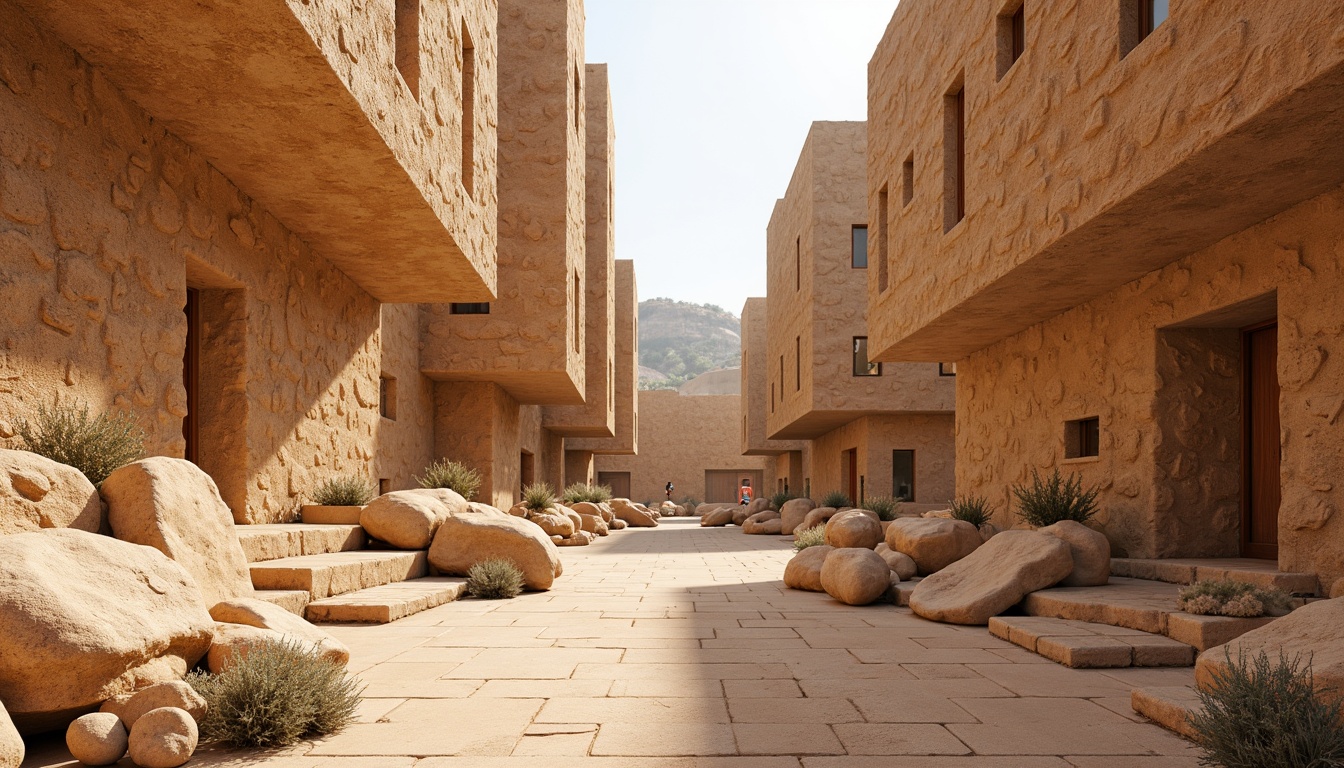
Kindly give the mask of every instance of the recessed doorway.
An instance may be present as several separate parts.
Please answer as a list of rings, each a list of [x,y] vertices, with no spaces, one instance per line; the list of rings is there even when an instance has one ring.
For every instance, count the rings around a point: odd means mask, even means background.
[[[1242,556],[1276,560],[1278,555],[1278,516],[1281,500],[1280,466],[1281,460],[1281,441],[1279,404],[1280,390],[1277,372],[1277,322],[1271,321],[1242,329],[1244,370],[1243,453],[1243,479]]]

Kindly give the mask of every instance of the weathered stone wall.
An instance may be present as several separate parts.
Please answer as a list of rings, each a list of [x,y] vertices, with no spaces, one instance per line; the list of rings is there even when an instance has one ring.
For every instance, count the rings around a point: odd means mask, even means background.
[[[389,487],[394,490],[416,487],[415,479],[434,459],[434,387],[432,382],[419,371],[419,309],[417,305],[385,304],[380,307],[381,320],[378,338],[381,360],[380,375],[395,378],[395,419],[379,418],[375,433],[374,476],[389,481]]]
[[[766,436],[766,419],[770,403],[768,378],[767,325],[767,298],[747,298],[741,314],[741,339],[742,351],[740,372],[742,405],[741,449],[742,455],[773,455],[786,451],[801,450],[802,441],[769,440]]]
[[[183,371],[186,288],[202,288],[203,334],[201,464],[213,473],[238,522],[288,520],[313,487],[337,472],[374,476],[370,462],[381,447],[385,463],[414,465],[424,453],[414,420],[387,446],[379,446],[378,383],[381,359],[400,367],[414,350],[382,351],[377,303],[173,134],[166,131],[84,60],[6,0],[0,6],[0,135],[0,273],[5,321],[0,335],[0,438],[12,446],[15,424],[42,403],[86,401],[95,409],[131,412],[146,432],[149,454],[182,456],[186,404]],[[399,331],[388,335],[404,345],[409,336]]]
[[[566,449],[591,451],[597,454],[635,454],[638,448],[638,295],[633,260],[615,260],[615,394],[613,407],[615,412],[615,436],[610,438],[572,438],[566,440]]]
[[[1055,465],[1101,487],[1099,523],[1118,551],[1135,557],[1235,555],[1239,532],[1241,363],[1237,329],[1260,320],[1278,317],[1283,500],[1279,520],[1279,566],[1285,570],[1318,572],[1331,579],[1344,574],[1344,490],[1337,473],[1344,460],[1344,434],[1339,427],[1344,400],[1344,355],[1339,353],[1344,321],[1337,304],[1344,282],[1344,189],[1336,189],[989,347],[958,363],[957,485],[959,492],[985,495],[1000,507],[1000,522],[1009,522],[1009,486],[1027,480],[1033,467],[1046,472]],[[1100,419],[1100,456],[1091,460],[1064,460],[1064,421],[1094,416]]]
[[[904,414],[861,417],[812,441],[808,474],[811,479],[812,497],[819,500],[829,491],[838,490],[848,493],[848,478],[844,470],[843,453],[852,449],[856,450],[858,473],[863,479],[862,486],[864,499],[892,495],[892,450],[915,450],[915,504],[947,503],[953,498],[955,477],[954,418],[952,414]]]

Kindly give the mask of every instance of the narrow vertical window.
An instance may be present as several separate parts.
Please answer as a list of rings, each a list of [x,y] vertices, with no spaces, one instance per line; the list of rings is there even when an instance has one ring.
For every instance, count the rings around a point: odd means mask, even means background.
[[[474,141],[476,86],[476,61],[474,44],[464,18],[461,31],[462,49],[462,71],[461,176],[463,188],[469,196],[474,196],[475,154]]]
[[[1121,59],[1133,49],[1168,19],[1170,0],[1120,0],[1120,25],[1119,46]]]
[[[795,250],[795,290],[800,292],[801,286],[801,235],[796,239]]]
[[[997,19],[997,78],[1002,79],[1025,51],[1026,39],[1025,16],[1025,4],[1019,0],[1015,8],[1010,4]]]
[[[380,415],[384,418],[395,421],[397,408],[397,381],[395,377],[385,375],[380,378],[379,405]]]
[[[915,502],[915,450],[893,450],[892,471],[892,494],[898,501]]]
[[[851,268],[866,269],[868,265],[868,229],[866,225],[854,225],[852,229],[851,246]]]
[[[885,184],[879,192],[877,209],[877,232],[878,286],[880,292],[885,292],[888,287],[889,278],[888,245],[889,235],[888,188]]]
[[[574,310],[573,331],[573,348],[575,352],[579,351],[580,345],[581,321],[581,288],[579,275],[576,269],[573,276],[573,306]]]
[[[965,218],[965,89],[959,82],[954,91],[945,96],[944,123],[944,158],[945,180],[944,191],[945,211],[944,232],[949,231]]]
[[[801,340],[800,336],[796,336],[795,341],[795,391],[801,391]]]
[[[573,120],[576,133],[580,127],[580,117],[585,108],[585,106],[582,100],[580,74],[576,65],[574,72],[573,88],[574,104],[574,115]]]
[[[852,337],[852,376],[882,376],[881,364],[870,362],[868,355],[867,337]]]
[[[785,379],[784,374],[784,355],[779,355],[779,376],[780,398],[782,402],[783,396],[783,383]]]
[[[394,38],[395,52],[395,65],[403,80],[410,89],[415,98],[419,99],[420,59],[420,0],[395,0]]]

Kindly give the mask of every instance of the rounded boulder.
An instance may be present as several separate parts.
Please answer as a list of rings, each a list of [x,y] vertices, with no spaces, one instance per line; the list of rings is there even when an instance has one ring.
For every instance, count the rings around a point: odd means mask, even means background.
[[[46,528],[73,528],[96,533],[100,528],[103,516],[102,504],[98,492],[90,481],[77,469],[27,451],[0,449],[0,535],[34,531]]]
[[[350,655],[348,647],[320,628],[304,619],[274,604],[256,599],[240,598],[219,603],[210,609],[211,617],[217,622],[245,625],[280,632],[289,640],[302,642],[312,646],[318,653],[328,660],[343,666],[348,663]],[[191,707],[181,707],[191,712]]]
[[[208,706],[206,700],[185,681],[168,681],[140,690],[128,698],[116,697],[105,702],[99,713],[116,715],[127,730],[131,729],[139,718],[149,711],[164,707],[176,707],[188,712],[198,722],[206,713]]]
[[[616,519],[626,522],[628,526],[637,527],[655,527],[659,524],[657,518],[651,511],[647,512],[637,508],[631,503],[622,499],[613,499],[611,503],[612,511]]]
[[[142,768],[177,768],[190,760],[196,749],[200,737],[196,721],[185,711],[174,707],[164,707],[152,710],[138,719],[129,734],[128,744],[130,756],[133,762]]]
[[[1110,572],[1110,542],[1104,534],[1076,521],[1064,520],[1037,530],[1061,538],[1069,547],[1074,566],[1073,570],[1060,584],[1066,587],[1100,586],[1108,584]]]
[[[778,535],[781,531],[781,519],[779,513],[768,509],[751,516],[743,522],[742,528],[743,534],[756,535]]]
[[[821,570],[821,586],[831,597],[845,604],[858,606],[870,604],[884,595],[890,584],[891,571],[886,562],[870,548],[845,548],[832,551],[826,558]]]
[[[701,527],[721,527],[732,523],[733,521],[735,507],[719,507],[702,515],[700,522]]]
[[[995,536],[968,555],[920,581],[911,593],[910,606],[915,613],[930,620],[969,625],[982,625],[1022,600],[1027,594],[1056,584],[1069,575],[1073,565],[1068,545],[1058,537],[1032,530],[1009,530]]]
[[[72,756],[84,766],[105,766],[115,764],[126,754],[128,746],[128,732],[122,721],[117,715],[107,712],[98,712],[81,716],[71,723],[66,732],[66,745]]]
[[[901,580],[908,580],[917,575],[918,569],[913,560],[907,555],[893,550],[883,542],[874,547],[877,554],[883,558],[894,573],[898,575]]]
[[[801,524],[811,510],[816,509],[816,503],[809,498],[796,498],[788,501],[783,504],[780,510],[782,524],[781,529],[782,534],[787,535],[793,534],[795,529]]]
[[[534,590],[547,590],[563,570],[558,550],[550,538],[536,525],[482,504],[470,504],[470,513],[450,516],[440,526],[429,549],[428,556],[430,564],[446,575],[466,576],[471,566],[488,559],[510,559],[523,573],[525,586]]]
[[[368,535],[398,549],[415,550],[426,549],[432,541],[435,533],[444,520],[452,514],[465,512],[468,504],[459,494],[447,489],[433,489],[439,493],[426,493],[421,490],[396,491],[381,495],[364,507],[360,515],[360,524]]]
[[[827,544],[837,548],[860,548],[873,549],[883,541],[883,529],[875,514],[856,509],[837,514],[828,521],[825,528],[825,539]]]
[[[824,591],[821,579],[821,572],[825,561],[834,548],[826,545],[819,545],[806,548],[796,554],[786,565],[784,576],[784,584],[790,588],[818,592]]]
[[[915,563],[920,574],[925,575],[937,572],[975,551],[983,543],[978,529],[970,523],[960,520],[940,518],[897,518],[887,528],[885,542],[891,549],[909,556]]]

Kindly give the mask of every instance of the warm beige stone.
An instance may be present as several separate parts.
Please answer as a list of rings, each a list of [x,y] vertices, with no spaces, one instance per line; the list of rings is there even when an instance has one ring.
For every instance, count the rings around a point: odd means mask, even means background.
[[[751,515],[747,506],[740,505],[732,508],[732,525],[742,526]]]
[[[217,622],[244,625],[281,632],[287,639],[300,641],[312,645],[324,658],[341,665],[348,663],[350,656],[349,649],[329,634],[300,617],[268,602],[245,598],[220,602],[210,608],[210,615]],[[190,711],[191,707],[182,707]]]
[[[25,745],[2,702],[0,702],[0,768],[20,768],[25,756]]]
[[[866,605],[875,601],[886,592],[890,584],[891,571],[885,561],[870,548],[836,548],[826,556],[820,572],[821,584],[826,593],[840,602],[850,605]]]
[[[1059,585],[1066,587],[1086,587],[1106,585],[1110,576],[1110,545],[1104,534],[1075,521],[1065,520],[1046,527],[1040,528],[1040,532],[1051,534],[1059,538],[1069,545],[1074,566],[1072,571]]]
[[[154,550],[82,531],[53,529],[0,537],[0,626],[6,628],[0,639],[10,650],[0,650],[0,698],[20,729],[28,734],[65,726],[75,716],[94,709],[111,696],[161,681],[179,680],[209,649],[213,625],[193,580],[183,567]]]
[[[150,711],[138,719],[130,731],[128,742],[130,756],[133,762],[142,768],[176,768],[190,760],[197,747],[199,733],[196,721],[184,710],[173,707],[163,707]]]
[[[808,513],[816,508],[816,503],[809,498],[797,498],[785,502],[780,511],[782,522],[781,532],[785,535],[792,535],[794,531],[805,519]]]
[[[602,536],[608,535],[609,531],[609,524],[599,516],[595,516],[586,514],[580,514],[581,521],[580,530]]]
[[[909,556],[916,564],[920,574],[925,575],[937,572],[975,551],[982,543],[979,531],[971,524],[964,521],[935,518],[901,518],[892,522],[887,528],[885,541],[891,549]]]
[[[584,438],[566,439],[565,449],[589,452],[595,455],[594,468],[596,472],[597,455],[630,455],[638,452],[637,422],[638,406],[638,299],[633,260],[616,259],[615,264],[615,360],[612,374],[615,378],[614,401],[615,421],[614,438]]]
[[[778,513],[772,510],[766,510],[750,517],[742,523],[742,533],[752,535],[780,535],[782,528],[782,521]]]
[[[0,449],[0,535],[58,527],[98,532],[103,518],[102,506],[97,491],[84,475],[74,468],[26,451]]]
[[[580,502],[570,507],[574,512],[583,515],[602,516],[602,510],[597,504],[590,502]]]
[[[511,560],[523,571],[525,584],[529,589],[546,590],[563,571],[558,551],[550,539],[536,525],[495,510],[449,517],[442,523],[429,550],[429,562],[443,574],[465,576],[472,565],[483,560],[499,558]]]
[[[1344,576],[1334,582],[1330,588],[1329,593],[1329,597],[1333,599],[1344,597]]]
[[[803,519],[794,529],[794,534],[796,534],[825,524],[840,511],[835,508],[831,507],[815,507],[806,514]]]
[[[576,529],[575,525],[567,516],[535,512],[527,516],[528,520],[541,528],[543,532],[550,536],[559,536],[563,538],[572,536]]]
[[[891,549],[886,543],[882,542],[875,547],[875,551],[887,562],[893,573],[897,574],[901,580],[908,580],[917,575],[918,570],[915,561],[906,554]]]
[[[726,507],[719,507],[701,516],[700,525],[703,527],[719,527],[728,525],[733,522],[734,514],[736,507]]]
[[[625,520],[615,519],[608,522],[607,524],[610,530],[621,530],[630,526]]]
[[[244,555],[235,533],[233,517],[221,498],[213,480],[190,461],[153,456],[119,468],[102,483],[100,491],[108,507],[108,519],[114,534],[118,539],[155,548],[182,565],[193,577],[207,605],[236,597],[252,597],[254,593]]]
[[[742,351],[740,375],[741,413],[743,424],[741,439],[741,451],[743,455],[764,455],[776,457],[776,464],[787,463],[787,454],[801,453],[807,442],[799,440],[771,440],[766,437],[766,420],[770,405],[770,365],[767,348],[768,321],[767,298],[753,297],[746,300],[741,313],[741,339]],[[796,477],[786,473],[790,490],[800,493],[803,489],[800,465]]]
[[[825,530],[826,543],[837,548],[860,548],[873,549],[883,541],[883,529],[874,513],[856,509],[837,514],[826,523]]]
[[[235,659],[245,658],[251,648],[267,643],[285,643],[285,635],[278,631],[239,624],[223,623],[216,623],[213,638],[206,657],[207,667],[212,674],[218,674],[230,667]]]
[[[754,498],[747,506],[748,516],[754,515],[772,508],[769,498]]]
[[[175,707],[188,712],[198,722],[206,713],[208,706],[204,698],[185,681],[175,680],[156,684],[138,691],[122,701],[120,696],[108,700],[101,709],[101,713],[110,713],[117,716],[127,731],[134,727],[137,720],[149,711],[163,707]]]
[[[650,512],[646,512],[636,508],[627,499],[613,499],[611,503],[613,514],[619,519],[634,527],[654,527],[658,525],[657,518]]]
[[[1198,685],[1206,690],[1213,686],[1215,673],[1224,669],[1228,658],[1235,661],[1242,653],[1249,659],[1265,652],[1273,662],[1281,656],[1310,662],[1315,686],[1322,691],[1329,690],[1331,699],[1344,699],[1344,600],[1328,599],[1309,603],[1259,628],[1249,631],[1228,643],[1202,651],[1196,661],[1195,674]]]
[[[128,732],[121,719],[115,713],[99,712],[81,716],[72,722],[66,731],[65,742],[72,757],[85,766],[105,766],[115,764],[126,754],[128,746]],[[0,765],[7,765],[1,759]]]
[[[826,545],[818,545],[804,549],[790,559],[785,569],[783,580],[786,587],[817,592],[825,591],[821,579],[821,573],[825,562],[835,548]]]
[[[398,491],[381,495],[366,505],[360,515],[360,525],[369,535],[394,547],[407,550],[427,549],[443,519],[452,514],[466,512],[467,501],[451,490],[437,489],[438,493],[429,494],[419,490]]]
[[[1036,531],[1004,531],[962,558],[927,576],[916,585],[910,599],[910,607],[916,614],[932,620],[963,624],[987,624],[989,620],[1021,601],[1026,594],[1054,585],[1067,576],[1073,567],[1069,546],[1060,538]]]

